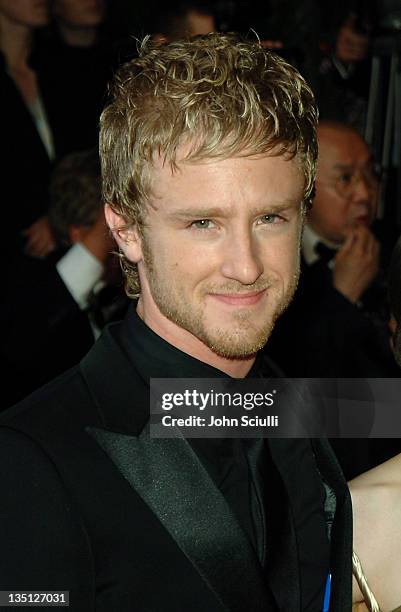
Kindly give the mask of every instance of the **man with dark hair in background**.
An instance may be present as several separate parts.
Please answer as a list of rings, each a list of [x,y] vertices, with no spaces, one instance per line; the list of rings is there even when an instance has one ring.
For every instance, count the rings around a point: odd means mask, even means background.
[[[327,44],[327,51],[320,60],[316,76],[313,80],[320,117],[324,120],[334,120],[352,125],[361,135],[365,132],[367,113],[370,78],[371,74],[370,45],[376,17],[373,2],[361,2],[357,0],[329,7],[326,12],[330,17],[331,39]],[[324,22],[324,11],[321,20]]]
[[[98,319],[93,317],[92,298],[94,289],[100,288],[110,264],[110,252],[112,244],[105,222],[102,203],[100,165],[97,151],[92,150],[71,154],[65,158],[55,167],[50,184],[50,198],[49,219],[57,244],[57,250],[45,260],[38,260],[15,254],[3,277],[4,298],[1,309],[2,334],[1,361],[4,378],[2,409],[14,403],[73,365],[85,355],[99,334]]]
[[[294,376],[371,377],[390,376],[397,372],[390,348],[387,324],[389,314],[385,281],[380,271],[380,245],[371,228],[376,217],[379,182],[369,147],[355,129],[350,126],[336,122],[322,121],[318,128],[319,158],[315,197],[307,215],[302,247],[303,269],[300,286],[294,301],[275,331],[274,354],[286,373]],[[304,351],[307,342],[310,350]],[[294,335],[289,334],[290,328]]]
[[[380,263],[380,246],[372,227],[376,218],[379,181],[377,177],[371,152],[367,144],[353,127],[333,121],[322,121],[318,127],[319,161],[316,182],[316,192],[304,231],[302,248],[303,264],[300,285],[293,302],[275,329],[269,350],[288,376],[308,377],[357,378],[398,376],[398,370],[391,350],[388,326],[389,313],[386,282]],[[352,478],[400,452],[399,440],[339,440],[332,441],[347,479]],[[368,414],[366,420],[366,436],[369,432]]]
[[[155,41],[163,42],[168,41],[178,40],[182,38],[189,38],[196,35],[207,34],[216,30],[215,18],[211,6],[211,2],[193,1],[183,0],[185,1],[177,2],[170,6],[160,7],[155,12],[152,22],[154,32],[153,37]]]

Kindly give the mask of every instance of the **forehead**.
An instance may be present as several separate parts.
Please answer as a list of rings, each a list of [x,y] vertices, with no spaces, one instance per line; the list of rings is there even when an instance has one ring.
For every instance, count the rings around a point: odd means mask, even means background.
[[[318,130],[319,151],[318,170],[318,176],[325,172],[333,170],[336,166],[341,165],[353,167],[361,167],[371,159],[371,153],[367,144],[359,134],[350,129],[340,129],[328,127],[323,127]]]
[[[235,157],[224,159],[206,159],[195,163],[183,160],[178,161],[176,170],[172,170],[170,164],[155,160],[151,173],[152,193],[151,202],[156,206],[162,201],[170,207],[192,204],[218,205],[234,206],[243,202],[256,205],[279,201],[291,200],[301,202],[305,185],[305,178],[298,158],[290,159],[280,156]]]
[[[198,12],[196,9],[189,11],[186,17],[186,24],[192,36],[202,34],[207,34],[215,29],[214,17],[210,14]]]

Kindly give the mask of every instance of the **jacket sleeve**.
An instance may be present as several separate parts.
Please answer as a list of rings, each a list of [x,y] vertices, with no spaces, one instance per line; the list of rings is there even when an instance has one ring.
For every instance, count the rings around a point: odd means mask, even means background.
[[[54,465],[37,443],[24,434],[9,428],[0,427],[0,591],[69,591],[70,604],[68,609],[72,612],[89,612],[94,609],[94,575],[89,541],[84,527]],[[2,606],[2,610],[15,609]],[[44,607],[46,611],[54,608]]]

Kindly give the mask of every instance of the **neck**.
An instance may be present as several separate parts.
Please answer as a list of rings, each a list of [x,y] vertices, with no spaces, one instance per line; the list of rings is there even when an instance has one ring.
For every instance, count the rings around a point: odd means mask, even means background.
[[[201,341],[186,330],[178,326],[159,313],[157,317],[153,316],[153,312],[145,312],[142,299],[140,297],[137,307],[137,313],[147,326],[159,336],[173,346],[185,353],[223,372],[229,376],[235,378],[244,378],[250,370],[255,360],[255,356],[241,359],[228,359],[218,355],[214,352]]]
[[[79,47],[83,48],[90,47],[94,45],[97,39],[97,29],[94,27],[74,27],[66,23],[60,22],[59,25],[59,30],[62,38],[65,43],[70,46],[75,47]]]
[[[7,67],[11,71],[16,70],[16,71],[28,68],[28,61],[31,45],[31,29],[27,26],[22,25],[10,20],[2,14],[0,16],[0,46],[5,58]]]

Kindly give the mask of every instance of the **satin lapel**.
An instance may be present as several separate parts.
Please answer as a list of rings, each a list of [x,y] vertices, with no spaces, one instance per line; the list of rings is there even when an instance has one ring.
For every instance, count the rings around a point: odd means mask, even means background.
[[[138,437],[119,434],[101,429],[90,428],[89,432],[108,455],[126,479],[148,505],[211,589],[225,610],[232,612],[269,612],[277,609],[265,586],[261,567],[245,534],[232,514],[224,498],[212,481],[188,443],[183,439],[151,439],[146,430]]]
[[[292,480],[297,474],[292,474],[293,466],[288,464],[287,458],[291,456],[290,444],[298,442],[296,440],[270,439],[268,444],[273,462],[277,470],[271,470],[269,477],[269,496],[267,516],[267,560],[268,584],[278,604],[280,610],[289,610],[293,612],[298,612],[301,606],[300,593],[300,583],[298,549],[291,506],[291,494],[294,489]]]
[[[249,440],[244,441],[247,446],[247,454],[248,464],[251,475],[250,482],[255,494],[251,497],[252,508],[254,519],[254,525],[256,529],[257,554],[261,565],[265,568],[266,558],[266,531],[267,533],[265,506],[267,497],[266,490],[269,485],[269,481],[267,477],[266,468],[269,460],[265,448],[265,439],[256,440],[252,439],[250,445],[248,444]]]
[[[336,506],[331,538],[331,560],[333,577],[332,582],[332,594],[331,609],[335,612],[351,610],[352,592],[352,509],[350,493],[341,470],[328,441],[324,439],[314,439],[312,443],[318,462],[318,466],[322,474],[334,491],[336,498]]]

